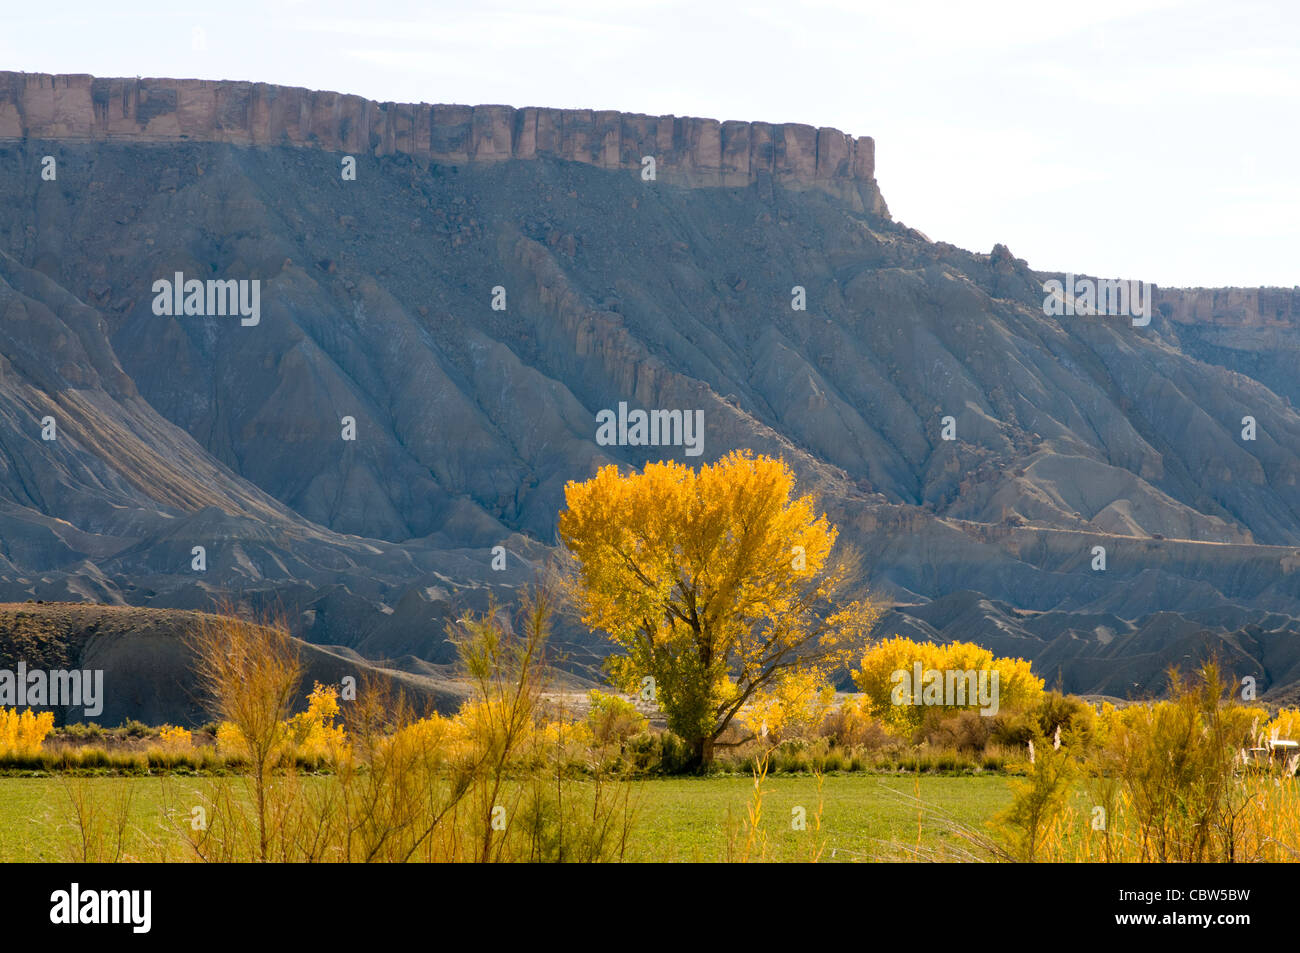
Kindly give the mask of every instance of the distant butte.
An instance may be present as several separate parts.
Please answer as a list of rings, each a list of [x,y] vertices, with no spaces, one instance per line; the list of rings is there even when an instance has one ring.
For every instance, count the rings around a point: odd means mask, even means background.
[[[550,156],[608,169],[641,170],[642,156],[655,156],[657,179],[684,187],[743,187],[769,176],[786,188],[823,190],[844,200],[856,210],[886,217],[889,213],[874,179],[874,140],[824,127],[631,114],[607,110],[568,110],[528,107],[378,103],[353,95],[250,82],[143,78],[96,78],[89,75],[0,72],[0,139],[178,141],[208,141],[247,146],[288,145],[375,156],[399,153],[442,163],[492,162]]]

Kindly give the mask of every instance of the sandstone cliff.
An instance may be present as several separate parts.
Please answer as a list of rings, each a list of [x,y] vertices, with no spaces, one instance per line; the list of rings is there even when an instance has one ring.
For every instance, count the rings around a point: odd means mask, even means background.
[[[0,138],[218,142],[239,145],[292,145],[379,156],[398,153],[443,163],[493,162],[551,156],[608,169],[641,170],[643,156],[654,156],[658,180],[687,187],[744,187],[767,176],[789,189],[815,188],[836,195],[860,211],[889,214],[874,180],[874,141],[869,137],[852,137],[833,128],[621,113],[614,111],[451,105],[376,103],[358,96],[249,82],[163,79],[103,79],[84,74],[59,75],[0,72]]]
[[[1227,327],[1280,328],[1300,326],[1300,287],[1286,288],[1205,288],[1159,289],[1155,296],[1156,305],[1170,320],[1180,324],[1210,325]]]

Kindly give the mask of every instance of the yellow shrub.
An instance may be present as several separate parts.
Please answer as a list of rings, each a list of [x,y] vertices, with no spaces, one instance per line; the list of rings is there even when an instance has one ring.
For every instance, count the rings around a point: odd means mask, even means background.
[[[385,752],[388,756],[401,760],[406,759],[432,760],[437,761],[462,759],[472,754],[463,727],[454,720],[435,713],[429,716],[405,725],[386,738],[383,743]]]
[[[163,748],[168,751],[183,752],[190,751],[193,746],[192,733],[188,730],[177,726],[163,725],[159,732],[160,742]]]
[[[221,722],[218,727],[216,735],[216,745],[219,754],[224,757],[246,758],[250,757],[249,749],[243,734],[237,726],[230,722]]]
[[[1095,736],[1098,743],[1103,746],[1109,745],[1122,724],[1121,711],[1118,707],[1107,701],[1102,701],[1095,724]]]
[[[561,749],[569,753],[582,752],[592,747],[594,740],[593,732],[586,723],[579,721],[572,722],[553,720],[546,720],[537,725],[530,739],[534,754],[543,748],[551,752]]]
[[[593,688],[589,693],[589,712],[585,723],[597,745],[621,745],[629,738],[648,730],[648,719],[638,711],[633,703],[617,695],[607,694]]]
[[[1263,727],[1266,737],[1271,738],[1275,730],[1279,740],[1300,740],[1300,709],[1284,709],[1279,710],[1276,716]]]
[[[918,642],[897,636],[872,645],[863,656],[860,667],[852,673],[855,683],[869,701],[870,712],[892,728],[901,732],[914,732],[920,727],[926,708],[938,707],[952,711],[978,708],[980,704],[969,699],[965,705],[911,705],[911,699],[921,695],[921,686],[911,686],[915,664],[919,663],[922,670],[987,672],[998,671],[998,712],[1026,710],[1037,706],[1043,697],[1044,681],[1033,674],[1029,662],[1021,659],[995,659],[992,652],[973,643],[956,642],[941,645],[930,642]],[[901,703],[897,701],[898,690],[910,685],[910,691],[901,691],[907,697]],[[899,683],[893,676],[897,672],[907,673],[907,680]]]
[[[521,757],[534,757],[561,749],[569,755],[585,754],[595,741],[591,728],[586,723],[540,717],[530,717],[520,726],[512,748]],[[507,726],[511,723],[512,713],[498,701],[471,700],[466,701],[453,719],[451,735],[453,745],[459,751],[469,751],[494,747],[502,743]]]
[[[317,683],[308,698],[308,707],[306,711],[294,715],[282,724],[282,739],[273,753],[273,761],[294,756],[325,759],[337,763],[347,752],[348,745],[344,726],[334,723],[339,713],[337,689]],[[222,722],[218,727],[216,738],[218,753],[225,757],[250,758],[251,754],[248,745],[239,728],[231,722]]]
[[[346,734],[342,725],[335,723],[339,710],[337,689],[317,682],[308,698],[308,710],[290,717],[288,727],[289,742],[295,752],[301,756],[322,758],[337,762],[347,745]]]
[[[847,748],[865,745],[876,746],[885,742],[888,737],[883,725],[872,717],[870,701],[863,695],[856,695],[848,698],[839,706],[826,714],[821,727],[821,733],[830,739],[833,744]]]
[[[20,713],[15,709],[0,709],[0,755],[8,754],[29,755],[39,751],[46,737],[53,730],[54,714],[48,711],[37,714],[28,709]]]

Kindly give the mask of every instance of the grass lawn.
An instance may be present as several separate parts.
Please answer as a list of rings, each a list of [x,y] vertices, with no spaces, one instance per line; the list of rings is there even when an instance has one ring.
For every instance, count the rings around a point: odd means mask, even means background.
[[[114,815],[117,799],[130,796],[129,820],[132,828],[127,838],[127,860],[154,860],[159,858],[149,842],[176,844],[173,859],[184,859],[183,844],[163,815],[167,804],[197,800],[183,796],[185,792],[205,785],[206,779],[193,777],[75,777],[55,775],[51,776],[0,778],[0,862],[60,862],[81,860],[75,848],[77,826],[74,821],[71,793],[78,784],[85,790],[85,802],[100,812],[105,822]]]
[[[983,822],[1011,801],[1006,777],[996,776],[875,775],[854,773],[826,776],[822,790],[821,832],[814,830],[819,797],[815,777],[773,775],[764,780],[761,827],[766,834],[766,848],[751,849],[750,860],[798,861],[810,859],[821,844],[823,862],[897,858],[918,842],[918,796],[922,847],[933,851],[960,842],[943,828],[943,817],[982,830]],[[736,854],[743,848],[745,823],[754,788],[752,777],[720,777],[701,779],[667,779],[642,782],[634,795],[638,808],[628,861],[727,861],[729,841],[734,837]],[[792,830],[792,810],[800,806],[806,813],[806,831]]]
[[[977,828],[1009,802],[1007,778],[992,775],[964,776],[842,774],[825,777],[820,831],[815,830],[819,798],[814,777],[781,775],[765,780],[761,825],[766,839],[750,849],[750,860],[798,861],[811,859],[821,845],[821,860],[851,861],[900,857],[917,844],[919,795],[922,848],[937,850],[960,842],[944,829],[943,817]],[[79,779],[56,777],[0,778],[0,862],[78,860],[69,849],[75,839],[69,785],[84,785],[88,802],[111,817],[113,802],[129,793],[131,828],[126,859],[155,859],[157,844],[167,844],[172,859],[185,859],[179,835],[170,828],[164,814],[170,805],[177,817],[187,820],[188,806],[199,801],[192,793],[210,782],[196,777],[100,777]],[[743,852],[744,826],[753,793],[752,778],[727,776],[701,779],[658,779],[635,782],[632,797],[637,809],[626,859],[632,861],[724,861]],[[807,830],[792,830],[792,808],[805,809]]]

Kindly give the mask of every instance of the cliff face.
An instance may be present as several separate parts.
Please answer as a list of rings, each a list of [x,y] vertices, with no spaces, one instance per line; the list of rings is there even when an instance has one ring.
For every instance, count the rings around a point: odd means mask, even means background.
[[[1154,297],[1158,314],[1168,319],[1170,331],[1177,337],[1180,346],[1189,356],[1227,368],[1258,381],[1286,399],[1293,406],[1300,406],[1300,377],[1294,372],[1300,357],[1300,287],[1159,289]]]
[[[657,179],[687,187],[744,187],[767,176],[791,189],[815,188],[838,196],[857,210],[888,216],[874,178],[874,141],[869,137],[853,137],[832,128],[595,111],[513,107],[377,103],[357,96],[248,82],[160,79],[102,79],[83,74],[56,75],[0,72],[0,138],[216,142],[240,145],[296,145],[346,153],[380,156],[398,153],[444,163],[493,162],[551,156],[608,169],[641,170],[643,156],[655,157]]]
[[[1266,288],[1207,288],[1159,289],[1155,296],[1156,305],[1175,323],[1208,326],[1252,328],[1292,328],[1300,326],[1300,288]]]

